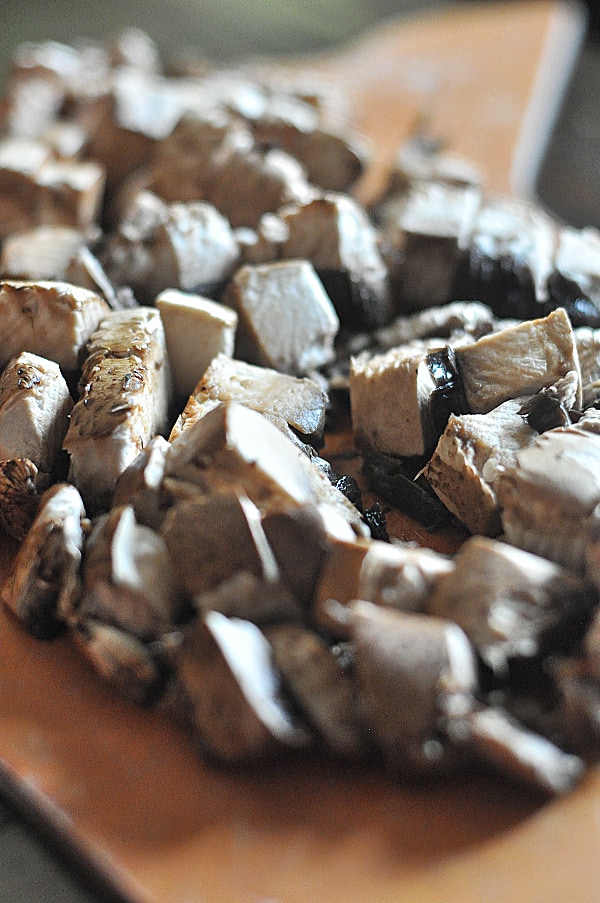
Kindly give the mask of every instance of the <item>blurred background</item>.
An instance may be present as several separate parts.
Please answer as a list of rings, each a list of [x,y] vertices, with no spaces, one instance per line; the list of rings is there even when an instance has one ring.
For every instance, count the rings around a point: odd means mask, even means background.
[[[126,25],[135,25],[147,31],[167,55],[190,45],[201,48],[208,57],[220,60],[237,58],[251,54],[301,52],[327,48],[349,39],[387,17],[453,5],[453,0],[96,0],[92,3],[81,0],[0,0],[0,60],[5,65],[12,48],[18,41],[52,39],[71,41],[79,36],[106,37]],[[600,3],[596,0],[587,0],[591,22],[597,27],[600,17]]]
[[[388,16],[448,5],[452,0],[153,0],[118,0],[88,3],[83,0],[1,0],[0,51],[5,59],[16,42],[52,38],[69,41],[79,36],[104,37],[127,25],[135,25],[147,31],[167,56],[189,45],[200,48],[208,57],[218,60],[234,59],[251,54],[299,52],[327,48],[348,39]]]

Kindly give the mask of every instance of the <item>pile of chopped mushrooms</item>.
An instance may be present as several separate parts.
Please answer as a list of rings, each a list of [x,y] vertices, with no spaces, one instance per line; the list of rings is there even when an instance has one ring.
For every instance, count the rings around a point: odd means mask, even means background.
[[[386,187],[368,209],[352,193],[369,164],[369,148],[352,130],[343,96],[308,74],[292,76],[265,64],[227,68],[190,56],[166,70],[150,37],[132,28],[110,42],[25,44],[16,48],[0,113],[0,523],[20,544],[1,599],[30,633],[46,641],[66,630],[103,680],[132,700],[175,716],[209,762],[237,766],[306,747],[346,761],[366,759],[412,779],[488,765],[553,796],[573,789],[600,748],[600,234],[566,227],[532,204],[487,194],[481,172],[420,134],[400,149]],[[397,508],[431,531],[446,523],[467,538],[449,555],[388,536],[385,513]],[[323,452],[329,431],[346,420],[363,469],[359,481],[334,469]],[[365,506],[359,483],[379,500]]]

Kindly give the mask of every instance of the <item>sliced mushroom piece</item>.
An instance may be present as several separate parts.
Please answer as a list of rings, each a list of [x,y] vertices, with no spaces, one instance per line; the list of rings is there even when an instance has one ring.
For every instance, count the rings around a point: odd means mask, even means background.
[[[552,263],[556,240],[556,226],[552,218],[538,206],[512,198],[485,198],[476,216],[468,243],[455,279],[452,295],[463,300],[477,300],[488,304],[499,317],[515,317],[523,319],[538,316],[546,311],[544,305],[548,298],[548,278],[552,270]]]
[[[237,270],[222,300],[237,311],[239,319],[235,354],[243,360],[298,376],[304,375],[333,359],[334,355],[333,343],[339,329],[339,319],[329,298],[312,265],[307,260],[291,260],[255,266],[246,265]]]
[[[409,612],[422,612],[427,610],[430,598],[447,575],[453,572],[455,565],[453,559],[429,549],[406,544],[372,541],[369,545],[361,565],[355,598]]]
[[[116,626],[93,619],[89,619],[77,625],[72,633],[77,645],[102,679],[116,689],[127,698],[138,704],[149,705],[155,702],[162,691],[165,678],[159,663],[148,645],[141,642],[138,638]]]
[[[567,426],[573,422],[571,418],[579,419],[579,412],[574,411],[577,398],[580,393],[580,381],[579,374],[575,371],[570,371],[555,383],[540,390],[524,403],[519,413],[533,429],[540,433],[550,429]]]
[[[407,775],[423,775],[441,773],[456,767],[465,754],[449,738],[446,725],[449,715],[456,718],[473,707],[473,694],[477,687],[477,667],[475,654],[464,632],[454,623],[426,615],[400,612],[359,600],[351,606],[350,638],[354,646],[354,666],[362,715],[388,766]]]
[[[266,584],[276,585],[279,579],[279,570],[261,525],[260,511],[248,498],[230,491],[204,496],[200,494],[187,500],[178,501],[169,511],[163,524],[161,532],[168,549],[177,583],[188,596],[198,596],[216,589],[220,584],[241,572],[248,572]]]
[[[581,373],[582,389],[582,408],[586,409],[600,400],[600,329],[583,326],[574,329],[577,350]]]
[[[58,364],[65,375],[77,371],[87,341],[109,311],[106,301],[96,293],[67,283],[57,282],[25,282],[6,280],[0,282],[0,314],[3,324],[3,340],[0,355],[0,367],[4,367],[14,357],[25,350],[54,361]]]
[[[17,553],[11,573],[3,588],[2,598],[5,603],[33,634],[41,638],[52,637],[60,628],[61,622],[68,621],[78,599],[80,591],[80,566],[87,523],[82,499],[75,487],[69,484],[56,484],[43,495],[38,513]]]
[[[315,196],[317,190],[309,184],[305,171],[300,162],[290,155],[276,148],[263,150],[257,147],[243,150],[236,149],[222,158],[212,169],[213,176],[207,198],[229,221],[234,228],[242,226],[255,227],[264,213],[275,211],[287,204],[305,202]]]
[[[440,581],[430,597],[428,609],[434,616],[454,620],[467,635],[485,663],[497,674],[506,674],[511,659],[539,657],[552,649],[573,647],[587,624],[592,608],[597,602],[597,593],[590,584],[553,562],[495,540],[477,536],[466,540],[454,558],[454,568]]]
[[[40,478],[49,478],[55,467],[69,423],[69,417],[73,404],[69,389],[58,365],[52,361],[28,352],[23,352],[11,360],[0,376],[0,460],[27,458],[36,465]]]
[[[303,748],[311,741],[310,733],[290,715],[282,696],[279,678],[273,664],[270,644],[260,629],[248,621],[228,618],[217,612],[210,612],[185,630],[183,641],[176,654],[176,670],[185,713],[201,750],[212,759],[224,764],[250,763],[262,760],[285,747]]]
[[[532,394],[564,377],[571,371],[575,371],[579,378],[576,402],[577,407],[581,407],[581,388],[580,371],[574,332],[566,312],[562,309],[558,309],[547,316],[508,327],[464,346],[455,347],[456,360],[469,410],[473,413],[486,413],[508,399]]]
[[[217,354],[227,359],[233,357],[238,317],[236,313],[229,307],[201,296],[169,289],[158,294],[154,302],[160,312],[166,336],[167,347],[176,397],[186,399],[195,392],[196,386]]]
[[[353,685],[348,675],[344,672],[332,650],[318,634],[299,624],[289,623],[264,628],[265,633],[272,647],[273,662],[285,686],[311,725],[324,741],[327,748],[338,756],[355,759],[364,755],[367,747],[364,728],[360,719]]]
[[[6,239],[2,246],[0,261],[0,270],[4,276],[21,279],[34,280],[62,280],[73,282],[66,274],[70,264],[76,257],[81,248],[86,246],[86,235],[80,230],[66,226],[56,226],[45,225],[30,230],[14,233]]]
[[[351,359],[349,386],[353,432],[356,445],[365,452],[375,451],[401,457],[422,456],[433,448],[437,438],[430,410],[430,398],[436,387],[435,379],[427,363],[428,349],[422,342],[390,349],[382,354],[371,355],[367,353]]]
[[[171,559],[164,539],[152,529],[137,523],[132,506],[124,506],[98,518],[87,540],[83,565],[81,598],[74,617],[80,624],[92,619],[99,619],[120,628],[145,641],[154,639],[173,628],[182,610],[182,600],[177,585]]]
[[[489,307],[475,301],[468,302],[456,301],[443,305],[424,309],[413,314],[397,317],[389,324],[375,331],[373,335],[378,350],[382,351],[421,339],[436,338],[449,338],[462,335],[472,336],[475,340],[496,330],[499,322]]]
[[[205,412],[210,408],[205,402],[237,402],[262,413],[289,435],[299,434],[307,441],[317,446],[322,443],[328,399],[322,388],[312,379],[295,377],[281,373],[271,368],[252,365],[219,352],[211,361],[194,389],[194,402],[185,408],[174,430],[184,429],[194,421],[192,413],[196,405],[200,405],[200,410]]]
[[[386,267],[379,251],[378,236],[365,211],[354,199],[341,193],[327,192],[323,196],[305,203],[281,209],[277,213],[287,229],[288,235],[279,247],[279,256],[286,259],[305,259],[312,263],[329,294],[343,327],[352,330],[381,326],[390,319],[391,311]]]
[[[481,190],[471,185],[464,187],[436,182],[415,182],[399,204],[395,205],[382,225],[382,244],[385,259],[390,269],[390,280],[396,313],[406,313],[444,304],[463,296],[452,294],[461,252],[468,244],[481,198]]]
[[[252,121],[252,128],[255,140],[260,146],[277,147],[288,153],[302,164],[311,183],[329,191],[348,192],[364,171],[368,160],[368,150],[365,143],[356,136],[351,136],[320,126],[318,112],[306,103],[302,104],[302,121],[294,120],[287,114],[291,106],[288,100],[285,110],[278,110],[272,103],[266,115]]]
[[[237,266],[239,256],[237,241],[228,221],[212,204],[202,201],[166,204],[149,191],[141,191],[135,197],[121,221],[117,230],[108,240],[102,259],[108,276],[116,285],[130,285],[139,301],[150,305],[159,293],[168,288],[189,292],[215,293]]]
[[[164,437],[157,435],[151,439],[144,448],[120,475],[117,480],[112,506],[132,505],[137,522],[158,531],[164,519],[168,505],[162,486],[168,442]]]
[[[495,536],[501,532],[500,506],[496,492],[497,481],[506,470],[513,468],[519,452],[533,443],[538,435],[521,414],[525,398],[508,400],[486,414],[451,414],[431,458],[424,468],[423,475],[441,502],[473,533]]]
[[[263,415],[235,402],[221,403],[179,435],[171,444],[167,455],[165,479],[198,487],[204,492],[225,488],[229,490],[237,484],[252,501],[264,511],[311,502],[330,504],[353,528],[359,535],[366,535],[367,529],[358,510],[313,463],[307,455]]]
[[[586,326],[597,328],[600,324],[600,234],[597,229],[590,227],[579,229],[563,226],[558,228],[558,241],[553,260],[553,270],[548,279],[548,289],[551,304],[565,308],[575,327]]]
[[[590,535],[591,524],[590,518],[600,501],[600,435],[577,425],[548,431],[538,436],[534,442],[517,454],[514,466],[500,475],[496,483],[496,491],[501,510],[502,529],[507,540],[514,545],[557,562],[580,573],[585,570],[589,543],[593,545],[595,541]]]
[[[475,707],[460,721],[460,727],[456,724],[450,728],[459,743],[467,743],[470,751],[481,758],[486,764],[490,764],[512,777],[552,796],[560,796],[572,791],[580,781],[586,769],[584,761],[578,756],[563,750],[544,737],[525,728],[501,709]]]
[[[40,479],[38,469],[34,463],[28,459],[18,458],[0,461],[0,524],[7,534],[20,542],[24,539],[28,531],[31,527],[39,509],[41,493],[47,488],[47,478]]]
[[[90,512],[95,513],[110,506],[118,477],[152,438],[166,429],[171,397],[171,380],[164,331],[158,310],[150,308],[138,308],[131,310],[113,311],[103,321],[88,343],[88,353],[80,380],[80,397],[72,412],[70,425],[63,446],[70,456],[70,478],[79,488]]]
[[[64,225],[84,230],[96,223],[100,210],[105,184],[105,174],[102,165],[95,160],[61,160],[53,157],[51,147],[44,142],[8,137],[0,141],[0,201],[3,215],[0,227],[0,236],[4,238],[15,232],[25,231],[44,224]]]
[[[311,504],[291,506],[266,513],[262,518],[262,525],[266,536],[286,583],[304,608],[308,606],[313,598],[316,585],[324,560],[333,541],[330,529],[330,522],[324,519],[323,509]],[[354,541],[353,533],[348,541]]]

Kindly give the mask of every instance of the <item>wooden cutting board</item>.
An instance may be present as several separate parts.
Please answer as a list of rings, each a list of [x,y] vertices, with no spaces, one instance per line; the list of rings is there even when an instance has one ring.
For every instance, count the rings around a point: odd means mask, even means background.
[[[600,775],[592,772],[581,788],[565,800],[549,803],[496,777],[471,773],[436,784],[408,784],[374,769],[307,759],[288,760],[251,773],[223,771],[205,765],[176,726],[161,714],[135,709],[101,685],[66,637],[47,644],[28,637],[13,619],[0,610],[0,775],[4,788],[91,869],[133,901],[149,903],[387,903],[532,903],[597,902],[600,883]],[[432,129],[454,149],[479,162],[486,173],[488,190],[530,195],[536,166],[582,35],[582,19],[574,9],[554,2],[467,5],[413,20],[389,23],[331,59],[314,58],[307,62],[347,88],[359,124],[375,148],[375,165],[360,190],[364,199],[374,194],[399,145],[425,113]],[[389,520],[394,534],[443,547],[448,537],[427,535],[406,519],[394,516]],[[330,439],[331,452],[351,450],[349,435],[345,432]],[[5,574],[15,549],[5,540],[0,561]]]

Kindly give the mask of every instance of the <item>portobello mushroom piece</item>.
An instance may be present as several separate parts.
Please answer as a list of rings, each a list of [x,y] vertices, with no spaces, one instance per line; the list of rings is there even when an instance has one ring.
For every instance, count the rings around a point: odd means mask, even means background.
[[[379,352],[420,340],[434,338],[457,339],[462,336],[469,336],[475,340],[498,329],[499,322],[489,307],[475,301],[467,302],[455,301],[440,306],[428,308],[409,315],[396,317],[390,324],[374,331],[370,338]]]
[[[454,568],[437,583],[428,601],[428,611],[436,617],[451,619],[461,627],[487,666],[498,675],[506,674],[512,660],[538,658],[552,651],[573,649],[585,630],[592,610],[597,601],[597,592],[591,584],[553,562],[495,540],[480,536],[467,539],[454,558]]]
[[[197,608],[205,610],[211,607],[231,616],[243,617],[254,621],[298,617],[301,613],[299,605],[281,579],[280,571],[263,529],[259,510],[248,498],[240,494],[222,491],[208,496],[197,495],[186,500],[178,500],[170,509],[161,528],[161,534],[168,550],[177,586],[188,598],[193,597]]]
[[[11,573],[2,590],[3,601],[31,633],[40,638],[50,638],[59,631],[63,622],[68,621],[78,599],[80,591],[80,568],[87,523],[83,502],[76,488],[70,484],[60,483],[50,488],[41,498],[39,510],[31,527],[18,550]]]
[[[312,263],[330,296],[343,327],[351,331],[381,326],[389,321],[391,314],[387,269],[379,251],[378,236],[365,211],[354,199],[341,193],[326,192],[323,196],[278,210],[278,215],[288,229],[288,235],[279,247],[280,256],[285,259],[306,259]]]
[[[289,436],[295,438],[299,435],[303,440],[317,447],[323,444],[326,411],[328,400],[327,395],[313,379],[290,376],[268,367],[260,367],[235,359],[221,352],[213,357],[194,389],[194,400],[199,407],[187,405],[172,432],[172,437],[194,422],[194,412],[200,414],[220,402],[236,401],[263,414]]]
[[[142,641],[153,640],[174,627],[182,608],[182,599],[177,586],[172,560],[164,539],[151,528],[137,523],[132,506],[112,508],[110,513],[97,518],[86,543],[84,559],[81,572],[81,594],[79,603],[73,614],[73,623],[80,624],[100,620],[126,631]]]
[[[121,474],[117,478],[113,500],[113,506],[132,505],[137,522],[158,531],[164,519],[169,503],[162,486],[168,442],[163,436],[157,435],[151,439]]]
[[[453,292],[460,253],[468,244],[481,198],[481,192],[474,186],[456,186],[435,182],[423,182],[413,184],[392,216],[381,225],[383,254],[390,271],[390,281],[393,305],[396,314],[408,313],[443,304],[461,297]]]
[[[271,647],[260,628],[248,621],[228,617],[218,612],[210,612],[183,630],[183,641],[175,653],[176,678],[181,707],[201,752],[216,762],[227,765],[256,763],[288,748],[296,749],[306,747],[312,740],[310,733],[290,713],[283,698],[280,679],[273,665]]]
[[[354,668],[360,709],[365,722],[388,767],[407,776],[440,774],[456,768],[469,754],[449,739],[447,727],[448,716],[458,717],[473,707],[473,694],[478,686],[476,657],[464,632],[453,622],[419,614],[401,612],[358,600],[351,607],[350,637],[354,647]]]
[[[364,756],[368,747],[365,730],[359,714],[354,687],[349,675],[345,673],[331,647],[317,633],[299,624],[290,623],[265,627],[264,632],[272,648],[273,663],[281,678],[282,683],[308,722],[324,743],[326,748],[338,757],[358,759]]]
[[[469,411],[473,413],[486,413],[508,399],[532,394],[556,382],[573,370],[579,375],[575,407],[581,407],[581,378],[574,332],[566,312],[558,308],[547,316],[508,327],[471,343],[454,348],[456,361]]]
[[[424,547],[416,547],[407,543],[389,543],[373,540],[369,545],[360,568],[358,584],[355,594],[355,598],[407,612],[423,612],[428,610],[430,598],[447,576],[453,572],[455,564],[451,558]]]
[[[165,332],[169,359],[173,376],[175,398],[187,398],[195,392],[196,385],[217,354],[229,359],[233,356],[238,317],[231,308],[201,296],[169,289],[159,293],[154,302],[161,315]]]
[[[478,211],[469,239],[456,273],[452,291],[453,297],[465,300],[477,300],[489,305],[497,316],[527,319],[547,312],[548,279],[552,269],[557,227],[553,219],[539,207],[511,198],[486,198]]]
[[[281,249],[289,234],[289,230],[285,222],[276,213],[264,213],[255,228],[243,227],[237,228],[235,232],[239,245],[242,264],[260,264],[272,262],[281,256]]]
[[[436,182],[458,187],[474,186],[480,188],[484,180],[483,174],[472,161],[448,151],[437,141],[420,130],[399,148],[384,190],[374,207],[374,215],[380,221],[390,220],[394,206],[410,189],[415,182]]]
[[[497,481],[507,468],[513,468],[519,452],[533,443],[539,435],[521,414],[524,403],[529,399],[519,398],[507,401],[486,414],[473,414],[451,415],[430,459],[424,466],[423,476],[439,500],[472,532],[494,537],[502,531],[500,506],[496,491]]]
[[[558,229],[558,242],[553,261],[553,270],[548,278],[549,303],[566,309],[574,326],[587,326],[596,328],[600,326],[600,233],[594,228],[585,228],[580,230],[564,226]]]
[[[56,362],[65,376],[74,372],[79,367],[86,343],[100,322],[109,312],[108,303],[96,293],[77,286],[61,282],[2,280],[0,284],[0,314],[3,324],[3,340],[0,355],[0,367],[5,367],[12,358],[25,350]]]
[[[585,762],[577,755],[565,751],[546,738],[526,728],[502,709],[491,707],[473,707],[461,721],[460,726],[454,721],[449,729],[459,743],[466,743],[471,753],[509,776],[535,788],[552,797],[563,795],[573,790],[581,780],[586,770]]]
[[[334,341],[339,329],[339,319],[329,298],[311,263],[305,260],[291,260],[256,266],[245,265],[237,270],[223,297],[223,301],[237,311],[239,319],[236,341],[236,356],[250,363],[272,368],[296,376],[302,376],[334,359]]]
[[[25,457],[0,461],[0,525],[8,535],[21,542],[31,527],[39,509],[41,493],[48,487],[47,476],[40,479],[36,465]]]
[[[208,199],[212,182],[216,178],[223,158],[235,150],[248,151],[253,147],[254,143],[251,133],[244,123],[233,117],[228,111],[209,105],[204,109],[187,110],[169,134],[157,144],[148,176],[148,188],[168,203]]]
[[[596,404],[600,399],[600,329],[583,326],[574,329],[575,338],[581,374],[582,388],[582,409],[584,410]]]
[[[3,276],[11,278],[33,280],[55,280],[74,281],[67,277],[67,271],[81,249],[85,247],[89,239],[83,231],[67,226],[51,226],[47,225],[11,234],[2,244],[0,260],[0,270]],[[92,288],[88,285],[83,287]]]
[[[10,361],[0,376],[0,460],[23,458],[32,462],[37,468],[37,482],[46,480],[48,485],[56,467],[63,440],[67,431],[73,403],[67,384],[57,364],[32,353],[23,352]]]
[[[325,123],[322,110],[305,99],[285,91],[275,89],[265,93],[265,100],[262,109],[258,108],[255,116],[248,110],[246,116],[257,144],[262,147],[276,147],[288,153],[302,164],[311,183],[326,190],[348,192],[365,170],[369,155],[366,143],[356,135],[352,135],[338,123],[336,128],[332,122]]]
[[[147,706],[155,703],[163,691],[166,678],[161,665],[150,644],[144,643],[130,633],[114,625],[87,618],[85,622],[78,623],[72,633],[78,647],[102,679],[126,698],[137,704]]]
[[[190,292],[214,294],[235,269],[239,255],[238,245],[229,223],[212,204],[201,201],[167,204],[149,191],[142,191],[137,194],[115,232],[108,239],[102,258],[103,265],[113,284],[130,286],[140,302],[151,304],[159,293],[169,288]]]
[[[436,377],[440,366],[429,367],[431,347],[428,343],[419,341],[393,348],[381,354],[372,355],[368,352],[350,359],[349,388],[353,434],[356,445],[365,455],[373,452],[401,457],[423,456],[432,451],[439,435],[433,419],[431,399],[438,385]]]
[[[308,181],[304,168],[295,158],[276,148],[264,150],[253,148],[249,150],[235,150],[224,158],[213,170],[214,176],[207,198],[230,222],[233,227],[247,226],[255,228],[264,213],[275,211],[288,204],[304,203],[313,198],[317,191]]]
[[[95,224],[99,216],[104,194],[105,176],[103,167],[95,160],[78,161],[58,159],[52,155],[52,148],[43,142],[9,137],[0,140],[0,210],[2,214],[0,229],[0,238],[45,224],[62,225],[84,230]]]
[[[113,311],[104,319],[87,344],[88,356],[84,364],[80,381],[80,398],[73,409],[70,425],[63,444],[70,457],[69,477],[79,488],[90,511],[95,513],[110,506],[118,477],[152,438],[166,429],[171,395],[171,382],[164,332],[158,309],[138,308],[133,310]]]
[[[538,436],[532,444],[517,454],[514,466],[499,475],[495,488],[501,511],[501,520],[505,538],[509,543],[547,558],[575,571],[585,572],[589,544],[595,542],[590,537],[591,517],[600,501],[600,435],[577,425],[547,431]]]
[[[246,495],[264,512],[312,502],[332,506],[351,526],[358,535],[366,535],[366,529],[359,511],[330,481],[301,449],[261,414],[235,402],[220,404],[174,439],[167,454],[165,480],[166,484],[189,484],[206,493],[225,488],[241,487]]]
[[[64,281],[81,287],[101,295],[113,310],[135,305],[130,291],[122,288],[116,289],[108,278],[93,249],[98,242],[99,234],[91,229],[86,232],[66,226],[49,225],[10,235],[3,244],[0,262],[0,270],[6,277],[37,281]]]
[[[110,74],[109,92],[96,102],[95,109],[80,111],[80,119],[85,115],[90,133],[88,154],[105,167],[108,194],[112,194],[124,179],[135,171],[151,163],[158,142],[170,134],[187,107],[189,93],[179,80],[165,78],[159,74],[128,65],[114,67]]]

